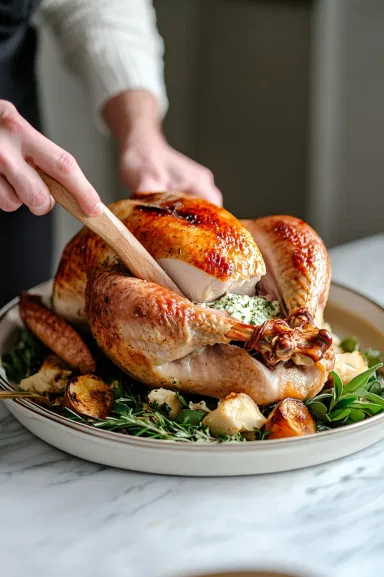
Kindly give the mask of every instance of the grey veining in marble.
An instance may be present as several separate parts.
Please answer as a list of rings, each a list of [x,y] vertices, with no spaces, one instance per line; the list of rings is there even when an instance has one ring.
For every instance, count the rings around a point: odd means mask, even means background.
[[[255,477],[214,479],[171,478],[119,471],[85,462],[60,452],[34,437],[0,406],[0,575],[10,577],[68,576],[75,573],[80,576],[179,577],[210,569],[271,567],[296,570],[299,575],[343,577],[381,577],[384,573],[384,443],[380,443],[360,453],[336,462],[300,471]],[[333,251],[334,278],[383,300],[384,268],[370,266],[384,251],[384,236]],[[365,267],[368,276],[359,277]]]

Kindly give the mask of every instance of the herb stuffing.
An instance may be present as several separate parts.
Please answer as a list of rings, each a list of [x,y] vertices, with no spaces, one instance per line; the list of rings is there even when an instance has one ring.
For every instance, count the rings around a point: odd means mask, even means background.
[[[226,311],[231,316],[244,323],[251,325],[258,325],[268,320],[280,317],[281,313],[280,307],[278,301],[270,301],[261,296],[253,296],[233,294],[230,293],[210,303],[205,303],[205,306],[218,310]]]

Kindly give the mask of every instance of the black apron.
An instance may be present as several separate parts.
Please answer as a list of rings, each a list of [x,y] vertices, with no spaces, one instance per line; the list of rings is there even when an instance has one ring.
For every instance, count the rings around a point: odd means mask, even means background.
[[[35,70],[35,60],[37,45],[36,31],[30,24],[32,16],[38,7],[39,0],[0,0],[0,98],[12,102],[23,117],[37,129],[41,130],[37,93]],[[53,240],[52,214],[37,218],[24,206],[15,212],[7,213],[0,210],[0,306],[21,292],[49,278],[51,274],[52,248]]]

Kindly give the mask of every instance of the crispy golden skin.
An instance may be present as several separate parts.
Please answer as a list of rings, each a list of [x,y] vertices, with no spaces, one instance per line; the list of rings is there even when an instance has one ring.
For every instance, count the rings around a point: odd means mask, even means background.
[[[110,205],[111,210],[138,239],[156,260],[161,261],[165,259],[179,261],[221,282],[244,280],[265,275],[265,265],[260,252],[250,233],[241,225],[237,219],[225,210],[202,199],[180,193],[150,193],[143,195],[138,195],[132,200],[123,200]],[[58,314],[70,322],[77,324],[85,323],[84,308],[84,296],[88,273],[98,264],[113,261],[114,254],[98,236],[84,228],[70,242],[65,249],[55,277],[53,293],[53,305]]]
[[[152,193],[142,194],[137,192],[130,216],[126,223],[129,229],[156,259],[167,258],[180,259],[218,279],[233,279],[239,276],[246,278],[265,273],[265,266],[261,254],[251,236],[233,215],[224,209],[216,206],[205,200],[191,195],[179,193]]]
[[[229,344],[228,331],[237,322],[213,309],[200,307],[157,285],[124,275],[117,271],[103,268],[94,271],[90,276],[86,290],[87,315],[92,333],[101,348],[117,366],[152,388],[163,387],[183,392],[222,398],[232,393],[247,393],[258,405],[267,405],[289,396],[305,399],[314,396],[323,386],[334,363],[334,352],[330,349],[322,360],[309,367],[286,366],[282,363],[272,371],[242,348]]]
[[[104,419],[110,415],[114,399],[114,395],[110,386],[105,383],[102,379],[94,375],[85,374],[71,378],[68,382],[65,391],[63,402],[63,406],[68,408],[80,415],[93,418]]]
[[[268,439],[277,439],[289,437],[303,436],[316,433],[316,424],[307,407],[300,400],[292,398],[287,398],[278,403],[269,416],[265,425],[265,431],[269,432]]]
[[[42,304],[40,297],[26,293],[22,293],[20,300],[20,315],[26,327],[50,349],[73,368],[78,370],[83,373],[95,372],[96,368],[96,364],[88,348],[78,333],[66,322]]]
[[[267,269],[267,273],[260,282],[257,288],[279,300],[286,314],[291,314],[304,306],[310,310],[320,328],[323,323],[322,316],[327,300],[330,287],[331,275],[330,263],[326,248],[318,234],[305,222],[294,217],[284,215],[264,217],[253,220],[242,220],[241,223],[249,230],[256,241],[263,255]]]

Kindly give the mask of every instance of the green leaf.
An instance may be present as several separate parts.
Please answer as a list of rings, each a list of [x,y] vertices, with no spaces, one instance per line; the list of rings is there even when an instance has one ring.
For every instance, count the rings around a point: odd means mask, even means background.
[[[366,417],[366,415],[363,410],[359,409],[351,409],[350,413],[349,418],[352,422],[358,422],[364,420]]]
[[[115,401],[112,408],[112,414],[115,416],[127,415],[131,413],[131,408],[129,407],[123,402],[122,403],[120,399],[116,400]]]
[[[357,397],[360,397],[379,405],[384,408],[384,398],[371,392],[364,389],[358,389],[355,391]]]
[[[333,411],[328,414],[329,418],[332,422],[337,421],[344,420],[342,419],[348,418],[351,412],[351,409],[347,408],[345,409],[338,409]]]
[[[311,399],[312,400],[307,401],[307,405],[311,404],[311,403],[325,400],[329,400],[332,399],[333,395],[333,393],[322,393]]]
[[[331,371],[332,379],[333,377],[334,386],[333,393],[333,397],[330,404],[330,410],[332,410],[339,400],[341,396],[343,393],[343,383],[340,377],[335,371]]]
[[[329,419],[327,413],[327,408],[323,403],[319,402],[312,402],[312,403],[308,405],[308,407],[312,415],[316,420],[323,421],[329,421]]]
[[[368,401],[357,401],[350,405],[350,409],[355,409],[362,410],[369,415],[374,415],[379,413],[383,411],[383,406],[378,404],[372,403]]]
[[[47,355],[47,351],[43,344],[39,341],[30,333],[26,329],[22,329],[17,332],[17,338],[16,342],[9,352],[3,356],[2,363],[5,369],[8,378],[18,384],[21,380],[30,376],[38,372],[44,360]]]
[[[323,422],[318,422],[317,425],[317,432],[319,432],[331,430],[331,427],[327,425]]]
[[[113,380],[111,384],[111,387],[113,391],[115,400],[119,399],[119,398],[123,397],[124,393],[124,389],[123,385],[120,381],[116,380]]]
[[[363,409],[366,413],[366,414],[370,416],[374,416],[382,412],[383,412],[383,407],[380,406],[373,403],[366,403],[368,404],[364,405]]]
[[[270,434],[270,431],[263,431],[263,432],[259,429],[255,429],[254,434],[255,432],[255,440],[266,440]]]
[[[350,353],[360,349],[360,342],[358,338],[356,337],[348,337],[344,339],[343,339],[340,345],[344,352]]]
[[[184,409],[180,411],[180,412],[177,418],[177,422],[185,425],[186,424],[190,425],[195,426],[201,423],[204,418],[206,414],[204,411],[188,409]]]
[[[182,405],[183,406],[187,408],[188,406],[188,404],[183,396],[177,391],[176,394],[179,400]]]
[[[380,394],[382,391],[382,383],[378,380],[373,380],[369,385],[369,389],[367,386],[367,390],[372,393],[375,394]]]
[[[366,359],[368,364],[369,369],[370,368],[372,367],[379,362],[382,354],[381,351],[372,349],[368,349],[367,351],[363,353],[363,355]]]
[[[343,409],[349,407],[356,401],[357,397],[352,395],[350,396],[344,396],[339,400],[334,408],[337,409]]]
[[[367,370],[353,378],[344,388],[344,394],[349,393],[354,393],[357,389],[365,387],[370,377],[375,374],[376,371],[383,366],[383,363],[380,363]]]

